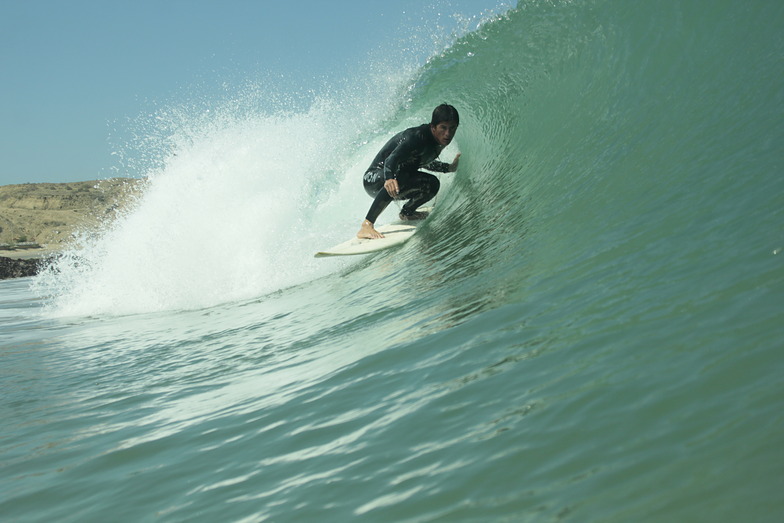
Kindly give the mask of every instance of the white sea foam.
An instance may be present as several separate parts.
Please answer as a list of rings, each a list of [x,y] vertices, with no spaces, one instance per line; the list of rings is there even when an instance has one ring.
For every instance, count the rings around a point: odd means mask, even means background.
[[[39,292],[53,296],[50,312],[59,315],[118,314],[207,307],[222,302],[247,299],[316,278],[339,267],[335,262],[314,261],[311,256],[318,248],[354,232],[369,202],[361,187],[361,171],[369,163],[384,132],[369,140],[378,124],[400,108],[389,105],[390,92],[370,97],[365,85],[362,92],[344,93],[315,101],[308,110],[295,113],[264,114],[253,110],[262,94],[244,95],[220,107],[191,114],[182,109],[161,111],[153,117],[163,129],[172,130],[163,140],[148,141],[168,144],[160,166],[148,173],[148,184],[134,209],[91,236],[84,235],[68,253],[34,282]],[[402,72],[398,78],[385,78],[374,83],[380,90],[400,89],[408,77]]]

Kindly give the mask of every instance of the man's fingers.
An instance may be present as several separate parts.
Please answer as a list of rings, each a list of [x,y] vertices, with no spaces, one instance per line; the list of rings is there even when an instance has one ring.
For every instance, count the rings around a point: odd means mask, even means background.
[[[385,187],[389,195],[394,198],[394,197],[398,196],[399,192],[399,187],[397,181],[392,179],[385,182]]]

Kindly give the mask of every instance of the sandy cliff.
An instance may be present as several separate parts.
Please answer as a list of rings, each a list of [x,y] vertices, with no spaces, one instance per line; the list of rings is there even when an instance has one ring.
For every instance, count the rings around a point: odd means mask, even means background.
[[[29,250],[36,244],[48,250],[57,250],[71,240],[76,230],[95,228],[100,223],[111,219],[118,210],[130,204],[141,189],[142,180],[116,178],[107,180],[66,183],[43,183],[0,186],[0,256],[8,256]]]

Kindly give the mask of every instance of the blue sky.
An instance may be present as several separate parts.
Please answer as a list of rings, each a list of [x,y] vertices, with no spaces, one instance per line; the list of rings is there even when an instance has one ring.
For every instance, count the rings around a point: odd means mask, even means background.
[[[78,181],[105,178],[117,174],[113,169],[110,130],[197,85],[204,90],[227,81],[240,83],[261,76],[279,78],[283,85],[317,89],[325,82],[342,80],[353,65],[366,61],[369,53],[400,41],[421,27],[449,27],[455,13],[470,17],[501,10],[511,2],[499,0],[302,0],[288,3],[278,0],[118,0],[0,0],[0,184]]]

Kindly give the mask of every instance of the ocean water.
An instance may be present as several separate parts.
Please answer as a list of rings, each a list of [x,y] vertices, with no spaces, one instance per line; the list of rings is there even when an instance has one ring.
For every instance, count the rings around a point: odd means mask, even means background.
[[[0,281],[0,471],[0,518],[4,521],[756,521],[780,521],[784,515],[784,358],[780,355],[784,337],[784,5],[773,1],[528,1],[473,26],[422,64],[372,62],[342,88],[322,92],[305,110],[262,110],[263,88],[215,104],[209,111],[186,106],[161,108],[143,152],[153,159],[145,191],[129,212],[88,236],[38,278]],[[462,152],[459,173],[444,176],[434,212],[414,238],[397,250],[367,257],[315,260],[311,254],[354,233],[370,202],[361,187],[362,170],[389,135],[426,120],[435,104],[451,102],[462,114],[458,136],[443,158]],[[380,220],[394,220],[394,206]]]

